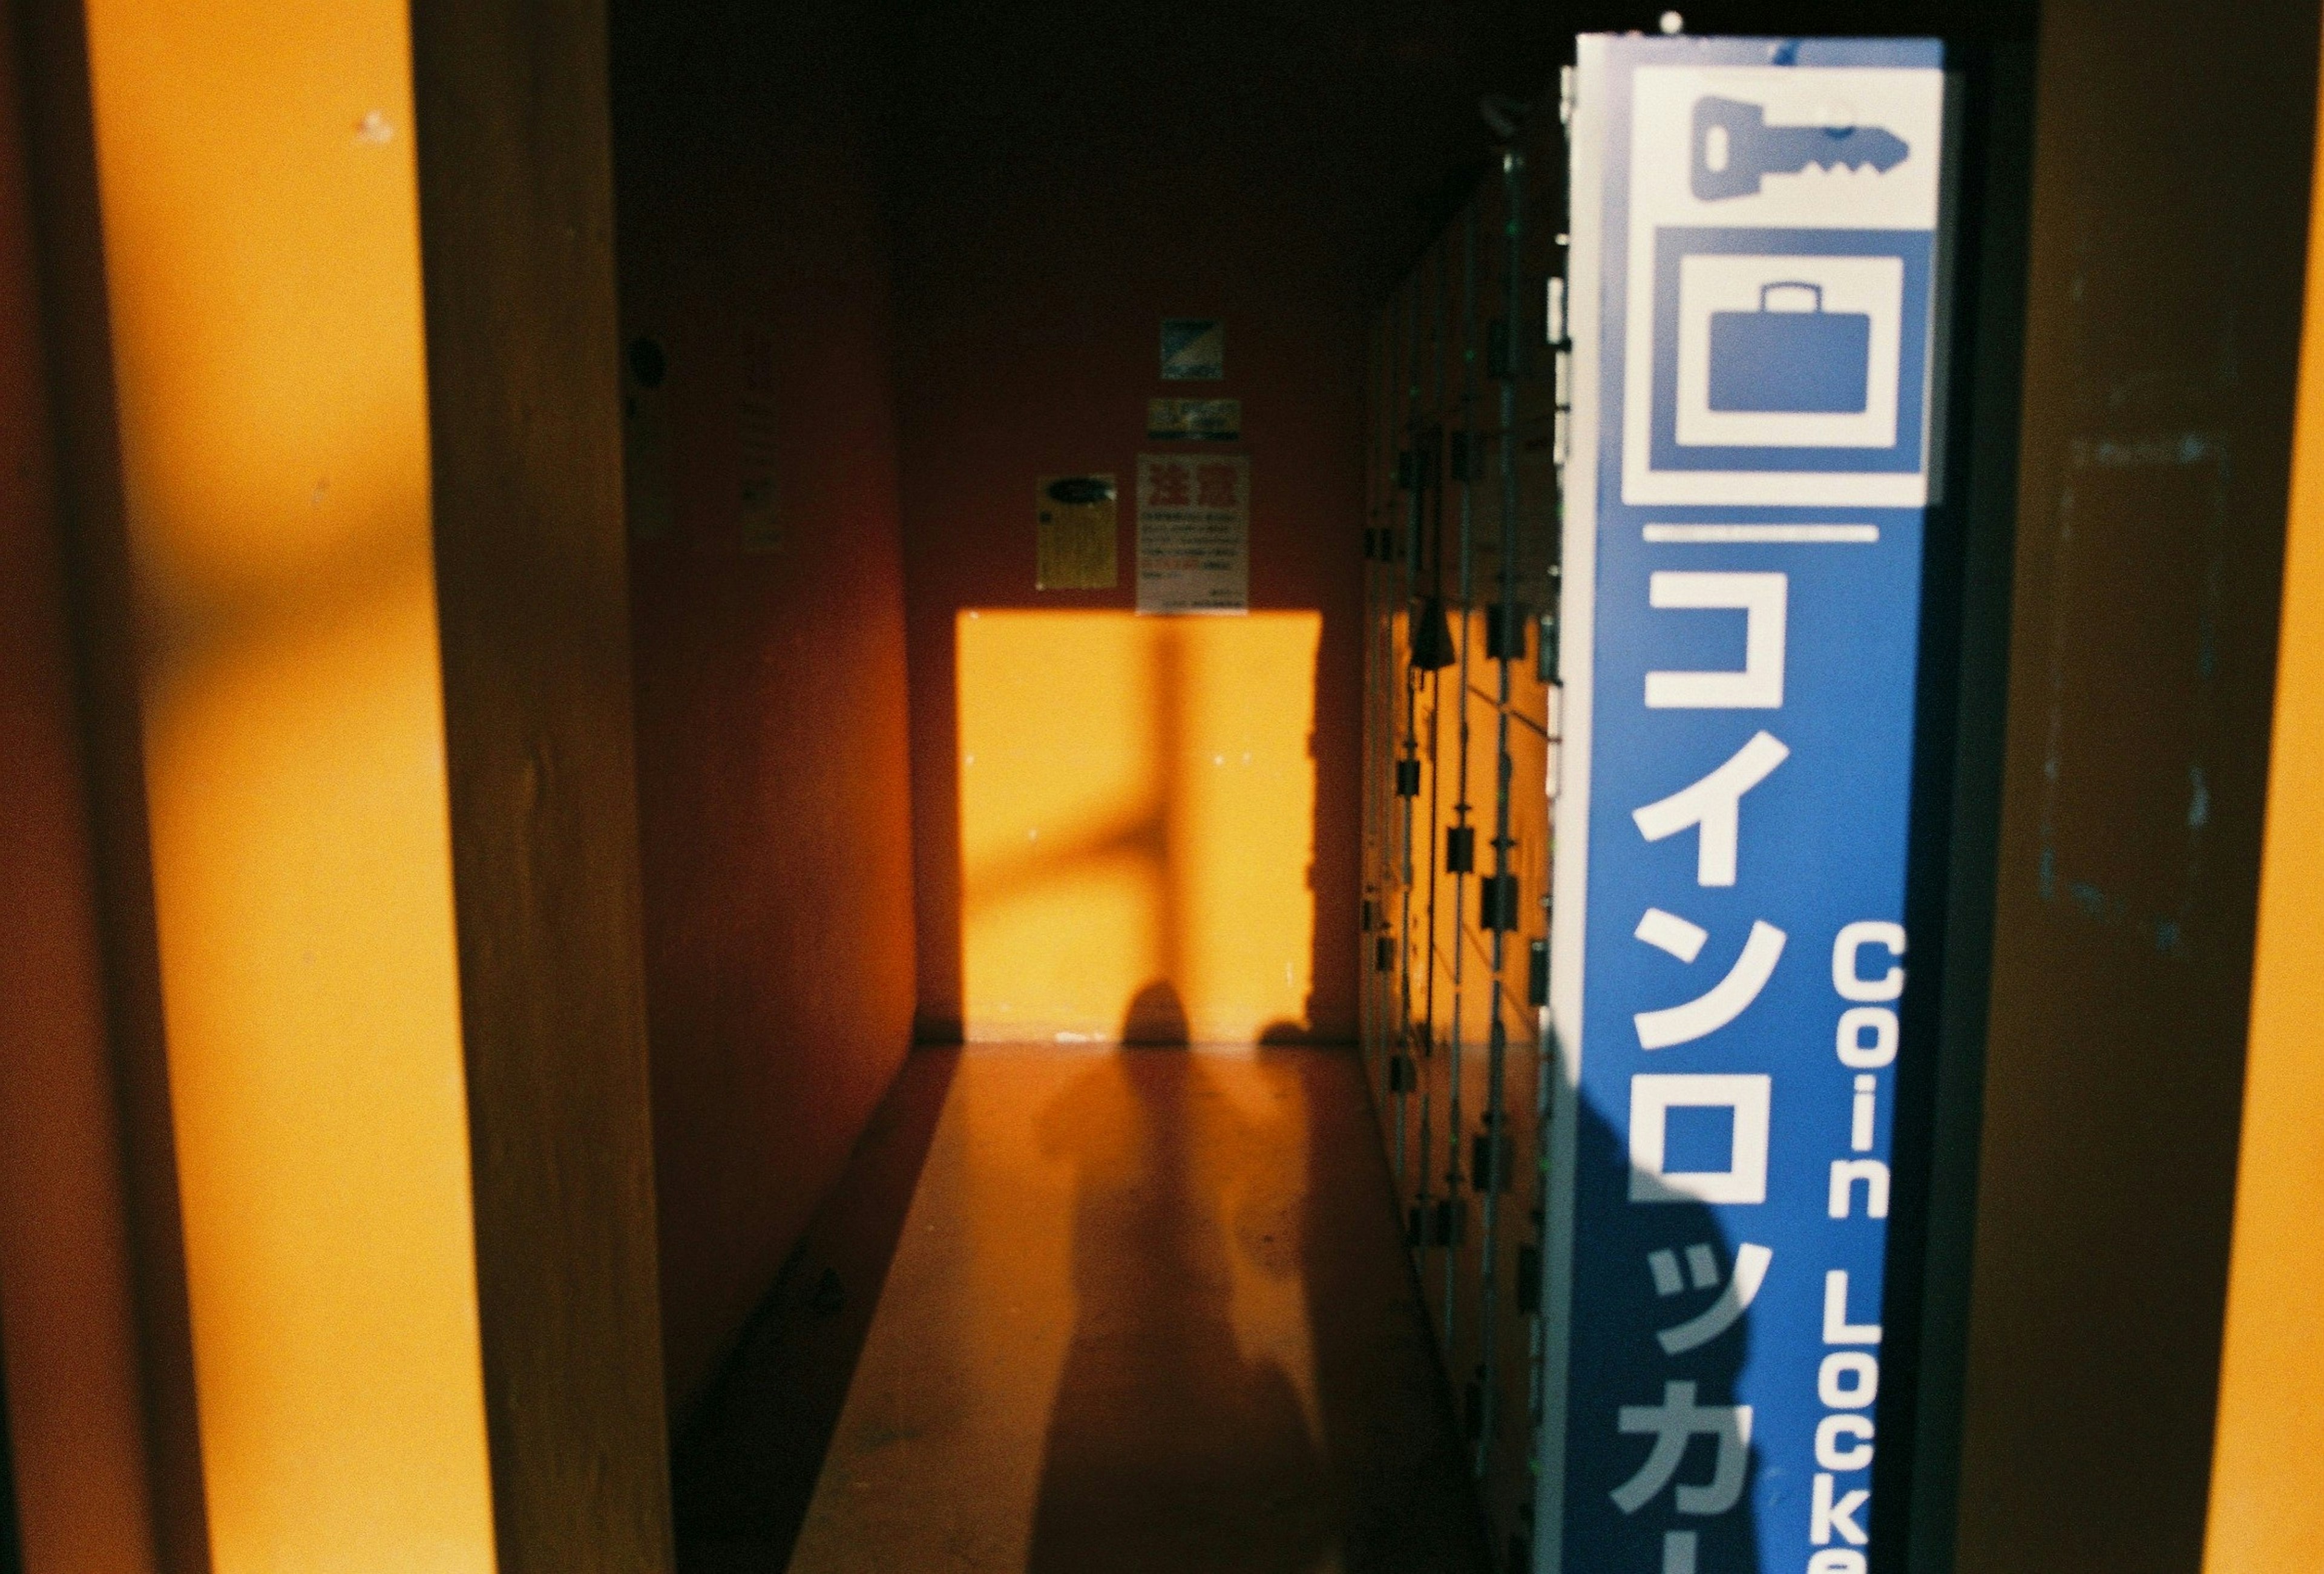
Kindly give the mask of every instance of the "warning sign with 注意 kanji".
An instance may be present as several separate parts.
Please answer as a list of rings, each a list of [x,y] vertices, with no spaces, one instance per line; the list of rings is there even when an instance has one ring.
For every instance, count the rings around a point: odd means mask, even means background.
[[[1137,469],[1138,612],[1141,614],[1240,614],[1249,610],[1250,460],[1241,456],[1193,456],[1140,455]]]

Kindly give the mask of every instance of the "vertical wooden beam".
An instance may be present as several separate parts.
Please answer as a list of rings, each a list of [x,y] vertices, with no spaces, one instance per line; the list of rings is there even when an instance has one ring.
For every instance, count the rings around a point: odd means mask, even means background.
[[[2203,1559],[2250,997],[2316,111],[2317,0],[2264,0],[2190,17],[2162,0],[2046,0],[2041,13],[2007,723],[1962,1429],[1956,1563],[1984,1574],[2187,1571]]]
[[[2299,395],[2235,1222],[2204,1568],[2211,1574],[2324,1567],[2324,1486],[2315,1464],[2324,1419],[2324,1242],[2315,1214],[2324,1191],[2324,161],[2318,164],[2318,195],[2311,198]]]
[[[485,1393],[503,1574],[632,1574],[670,1566],[632,752],[626,550],[622,500],[605,15],[600,0],[420,0],[411,10],[439,607]]]
[[[39,1574],[155,1574],[157,1546],[125,1169],[105,989],[97,874],[60,529],[52,428],[14,17],[0,13],[0,1350],[13,1441],[0,1436],[0,1469],[14,1468],[0,1486],[0,1569]]]

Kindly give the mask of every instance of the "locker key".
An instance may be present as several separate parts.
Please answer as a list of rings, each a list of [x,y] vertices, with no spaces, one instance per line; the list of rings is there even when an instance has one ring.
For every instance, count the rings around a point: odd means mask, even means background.
[[[1709,96],[1697,100],[1692,113],[1691,189],[1697,200],[1714,201],[1758,194],[1765,175],[1799,173],[1811,165],[1825,168],[1870,168],[1883,173],[1903,162],[1910,152],[1909,143],[1878,126],[1766,125],[1763,106]]]

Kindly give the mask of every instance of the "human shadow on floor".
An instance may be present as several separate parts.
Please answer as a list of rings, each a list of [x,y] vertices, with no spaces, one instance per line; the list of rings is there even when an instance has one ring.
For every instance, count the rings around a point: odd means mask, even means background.
[[[1167,982],[1144,988],[1128,1010],[1121,1051],[1095,1059],[1041,1116],[1042,1146],[1075,1168],[1073,1275],[1077,1316],[1048,1433],[1027,1569],[1029,1574],[1291,1574],[1317,1568],[1332,1542],[1326,1472],[1292,1378],[1276,1361],[1245,1356],[1232,1319],[1236,1252],[1289,1242],[1239,1242],[1233,1200],[1246,1192],[1240,1168],[1272,1137],[1226,1099],[1200,1055],[1189,1052],[1184,1008]],[[1293,1256],[1276,1270],[1296,1271]]]

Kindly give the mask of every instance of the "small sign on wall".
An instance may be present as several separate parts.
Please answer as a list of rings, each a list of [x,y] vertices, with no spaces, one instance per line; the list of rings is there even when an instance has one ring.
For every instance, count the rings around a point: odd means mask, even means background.
[[[1139,455],[1138,461],[1138,564],[1137,612],[1141,614],[1237,614],[1248,612],[1250,459],[1243,456]]]
[[[1219,319],[1165,318],[1161,324],[1160,376],[1165,381],[1216,381],[1224,379],[1223,325]]]
[[[1159,399],[1149,400],[1146,435],[1152,440],[1233,441],[1240,437],[1240,400],[1229,399]]]
[[[1038,477],[1037,483],[1037,590],[1111,589],[1117,585],[1117,483],[1113,474]]]

